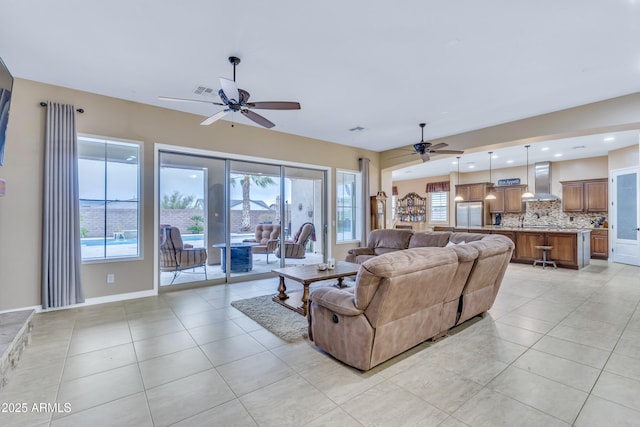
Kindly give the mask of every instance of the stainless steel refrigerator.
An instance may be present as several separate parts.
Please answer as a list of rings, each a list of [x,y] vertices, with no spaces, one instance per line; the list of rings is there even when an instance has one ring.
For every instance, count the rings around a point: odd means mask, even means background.
[[[484,217],[483,212],[483,202],[462,202],[456,204],[456,227],[480,227],[484,225],[483,220]]]

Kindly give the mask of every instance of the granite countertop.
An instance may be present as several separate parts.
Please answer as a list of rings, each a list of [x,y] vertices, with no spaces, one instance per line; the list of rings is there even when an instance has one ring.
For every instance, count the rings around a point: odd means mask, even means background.
[[[478,227],[475,229],[490,230],[515,231],[538,232],[545,232],[568,233],[574,233],[591,232],[592,228],[565,227],[547,226],[529,226],[525,225],[524,227],[514,227],[492,226],[488,226]],[[469,230],[473,230],[470,227]]]

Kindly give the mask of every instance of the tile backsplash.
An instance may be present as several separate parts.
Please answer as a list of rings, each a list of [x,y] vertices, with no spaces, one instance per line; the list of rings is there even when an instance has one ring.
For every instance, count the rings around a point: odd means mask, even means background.
[[[520,227],[522,218],[525,227],[528,225],[549,225],[563,227],[590,228],[594,226],[593,221],[603,217],[608,220],[608,212],[596,213],[598,212],[584,213],[562,212],[562,204],[559,199],[554,201],[550,201],[530,202],[526,203],[526,212],[524,214],[502,214],[502,225],[505,227]]]

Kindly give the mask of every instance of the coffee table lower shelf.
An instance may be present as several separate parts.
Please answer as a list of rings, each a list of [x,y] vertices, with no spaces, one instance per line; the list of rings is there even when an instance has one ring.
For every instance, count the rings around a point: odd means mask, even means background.
[[[319,271],[315,265],[289,267],[273,269],[272,271],[278,274],[279,278],[278,294],[272,297],[273,301],[302,315],[307,316],[308,310],[309,288],[310,284],[315,282],[327,280],[337,279],[339,288],[343,286],[343,281],[345,277],[356,275],[360,266],[357,264],[338,261],[335,268],[336,269]],[[295,281],[303,285],[303,291],[287,293],[285,278]]]
[[[285,307],[298,313],[303,316],[306,316],[306,309],[305,305],[302,300],[303,298],[303,291],[298,291],[296,292],[291,292],[287,293],[288,298],[284,299],[280,299],[279,295],[274,295],[272,298],[273,301]]]

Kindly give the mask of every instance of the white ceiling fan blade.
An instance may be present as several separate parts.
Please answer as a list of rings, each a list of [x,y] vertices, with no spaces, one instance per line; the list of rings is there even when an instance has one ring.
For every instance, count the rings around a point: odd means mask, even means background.
[[[221,77],[220,80],[222,90],[227,98],[234,103],[238,103],[240,99],[240,95],[236,84],[234,81]]]
[[[217,105],[224,105],[224,104],[212,101],[206,100],[189,99],[183,98],[168,97],[164,96],[159,96],[158,98],[159,100],[172,101],[176,101],[195,102],[199,102]]]
[[[227,109],[220,111],[211,116],[199,124],[203,125],[209,125],[220,119],[230,112],[232,110],[228,109]]]

